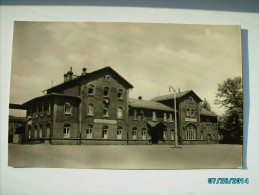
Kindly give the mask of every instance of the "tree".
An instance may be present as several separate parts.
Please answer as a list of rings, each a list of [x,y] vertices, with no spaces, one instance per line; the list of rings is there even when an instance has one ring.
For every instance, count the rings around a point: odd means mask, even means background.
[[[225,128],[231,131],[232,135],[234,136],[236,141],[241,142],[243,134],[243,97],[242,78],[240,77],[236,77],[232,79],[229,78],[222,83],[218,84],[218,88],[217,90],[215,103],[219,105],[222,107],[226,108],[226,110],[223,116],[223,123]]]
[[[209,101],[205,98],[204,98],[203,102],[201,104],[201,108],[204,108],[208,110],[209,111],[211,111],[211,106]]]

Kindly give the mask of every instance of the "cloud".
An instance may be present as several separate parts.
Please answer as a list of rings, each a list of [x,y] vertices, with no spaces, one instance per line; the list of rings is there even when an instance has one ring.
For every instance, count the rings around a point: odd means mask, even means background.
[[[81,74],[81,68],[86,67],[88,72],[96,70],[105,66],[105,57],[106,59],[106,65],[110,66],[136,87],[130,93],[130,97],[136,97],[141,94],[144,99],[150,99],[160,94],[161,95],[168,93],[168,85],[173,85],[181,88],[182,91],[188,89],[194,89],[202,98],[206,97],[212,103],[218,83],[229,77],[242,75],[241,56],[240,29],[236,26],[190,25],[154,24],[128,23],[104,23],[48,22],[16,22],[14,30],[14,40],[12,64],[11,100],[23,103],[23,102],[40,95],[42,90],[50,87],[52,81],[57,84],[63,81],[63,74],[73,67],[74,74]]]

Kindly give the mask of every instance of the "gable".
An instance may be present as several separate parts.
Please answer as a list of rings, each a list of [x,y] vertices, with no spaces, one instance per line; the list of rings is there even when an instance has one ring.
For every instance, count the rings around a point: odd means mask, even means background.
[[[84,75],[79,76],[67,82],[63,83],[62,83],[51,88],[44,90],[47,91],[47,94],[54,93],[61,93],[65,90],[71,88],[81,85],[82,82],[90,82],[94,80],[98,79],[107,75],[109,75],[126,89],[130,89],[134,87],[133,86],[119,74],[114,70],[110,67],[108,67],[110,66],[103,68]]]

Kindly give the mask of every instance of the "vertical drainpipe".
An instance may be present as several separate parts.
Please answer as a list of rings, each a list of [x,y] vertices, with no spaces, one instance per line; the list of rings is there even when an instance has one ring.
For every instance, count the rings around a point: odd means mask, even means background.
[[[79,88],[80,88],[79,92],[80,90],[80,94],[79,95],[81,99],[79,105],[79,124],[78,126],[79,130],[78,128],[79,132],[78,143],[81,144],[82,132],[82,102],[83,88],[83,84],[81,81]]]
[[[127,115],[126,130],[126,143],[128,146],[128,142],[129,138],[128,140],[129,134],[129,113],[130,115],[129,110],[129,90],[126,91],[127,95],[126,93],[127,102],[126,111]]]
[[[51,130],[52,128],[51,137],[51,144],[54,136],[54,125],[56,117],[57,109],[57,105],[55,103],[53,95],[52,97],[52,102],[51,100],[53,108],[53,112],[51,113],[52,115],[52,126]]]

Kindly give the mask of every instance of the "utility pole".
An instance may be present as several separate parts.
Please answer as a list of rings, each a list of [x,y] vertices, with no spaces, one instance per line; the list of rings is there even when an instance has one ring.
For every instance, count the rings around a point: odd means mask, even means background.
[[[176,90],[172,87],[174,86],[169,86],[169,92],[172,91],[170,89],[172,89],[174,93],[174,114],[175,112],[174,116],[174,120],[175,122],[174,121],[175,127],[175,147],[178,147],[178,139],[177,124],[177,120],[176,105]]]

